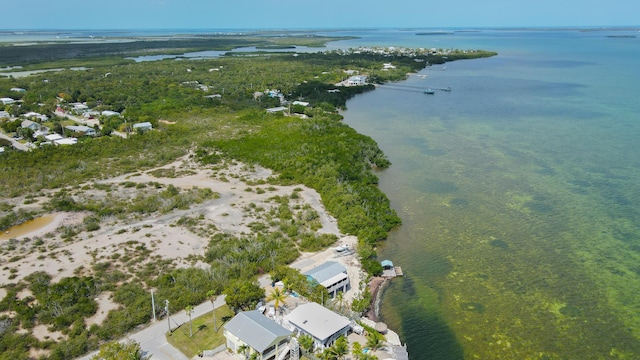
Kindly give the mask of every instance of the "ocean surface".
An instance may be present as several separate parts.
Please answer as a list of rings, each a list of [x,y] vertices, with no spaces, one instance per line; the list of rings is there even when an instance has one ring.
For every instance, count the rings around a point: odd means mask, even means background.
[[[402,82],[382,86],[349,101],[344,122],[375,139],[394,165],[379,174],[381,187],[404,222],[379,249],[380,257],[403,267],[405,277],[394,279],[383,293],[380,317],[405,340],[412,359],[640,359],[640,119],[640,34],[637,29],[527,29],[463,31],[457,30],[416,36],[421,30],[326,31],[325,35],[355,35],[361,38],[330,43],[328,49],[368,46],[393,46],[493,50],[500,55],[486,59],[458,61],[428,68]],[[207,32],[162,30],[97,32],[88,31],[0,32],[0,41],[58,40],[93,41],[126,39],[131,36],[156,36]],[[425,88],[452,89],[424,95]]]
[[[486,59],[458,61],[428,68],[400,83],[381,86],[348,102],[344,122],[375,139],[394,165],[379,174],[381,187],[404,222],[378,251],[382,259],[389,259],[403,268],[406,277],[393,280],[384,293],[381,305],[382,319],[406,341],[411,359],[640,359],[640,95],[640,40],[638,31],[490,30],[418,36],[415,31],[366,31],[353,44],[493,50],[500,55]],[[438,91],[433,95],[424,94],[422,89],[452,87],[452,92]]]

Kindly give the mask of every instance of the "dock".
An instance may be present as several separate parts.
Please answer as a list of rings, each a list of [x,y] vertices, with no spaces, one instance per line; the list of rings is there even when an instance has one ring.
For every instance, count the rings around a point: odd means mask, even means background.
[[[394,269],[397,277],[398,275],[399,277],[403,276],[403,272],[401,267],[399,266],[395,266]]]

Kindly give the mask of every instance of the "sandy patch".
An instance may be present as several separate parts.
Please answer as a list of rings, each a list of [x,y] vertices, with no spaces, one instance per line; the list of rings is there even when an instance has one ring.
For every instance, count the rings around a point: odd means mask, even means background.
[[[95,315],[85,320],[88,327],[94,324],[100,325],[106,318],[109,311],[117,309],[120,305],[112,301],[111,298],[113,294],[110,292],[103,292],[95,299],[98,304],[98,309]]]
[[[192,204],[188,210],[175,210],[166,214],[120,220],[114,218],[100,219],[100,229],[91,232],[83,231],[73,237],[73,241],[64,241],[60,235],[62,229],[79,225],[88,214],[58,212],[50,224],[16,238],[15,250],[2,252],[0,260],[7,265],[0,272],[0,285],[18,281],[36,271],[45,271],[53,277],[53,282],[65,277],[81,274],[98,260],[104,261],[115,253],[126,254],[126,243],[135,242],[151,250],[153,255],[165,259],[174,260],[175,266],[193,266],[188,259],[193,255],[203,255],[209,241],[207,234],[194,233],[193,229],[175,224],[182,217],[198,218],[217,231],[238,235],[252,233],[249,224],[262,221],[259,214],[251,209],[260,208],[268,211],[278,205],[270,199],[276,196],[289,196],[295,191],[299,198],[290,200],[290,206],[310,206],[318,213],[322,227],[318,232],[340,235],[336,220],[326,212],[317,191],[301,186],[274,186],[264,183],[273,174],[269,169],[237,163],[218,167],[202,168],[195,164],[187,156],[175,162],[153,170],[102,180],[94,183],[114,186],[127,182],[145,184],[158,183],[164,186],[172,185],[181,189],[208,188],[220,196],[200,204]],[[87,186],[83,196],[111,196],[97,194],[93,187]],[[126,189],[133,198],[136,194],[136,187]],[[35,245],[36,240],[45,245]],[[348,240],[355,246],[355,239]],[[303,259],[312,255],[304,254]]]
[[[54,340],[61,340],[66,338],[65,335],[58,331],[53,332],[49,331],[46,325],[41,324],[34,327],[32,331],[32,335],[41,341]]]

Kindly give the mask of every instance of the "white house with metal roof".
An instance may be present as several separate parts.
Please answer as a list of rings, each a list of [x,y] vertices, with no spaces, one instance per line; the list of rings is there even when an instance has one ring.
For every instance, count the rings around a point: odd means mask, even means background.
[[[330,346],[342,335],[347,335],[351,328],[351,323],[349,319],[330,310],[317,303],[311,302],[297,307],[287,315],[285,319],[291,326],[299,332],[309,335],[313,338],[316,348],[322,349]]]
[[[350,282],[347,270],[342,264],[332,261],[328,261],[314,268],[303,273],[310,281],[314,281],[326,288],[329,293],[334,298],[338,291],[346,292],[350,287]]]
[[[84,125],[77,125],[79,126],[73,125],[69,125],[64,128],[68,130],[76,133],[80,133],[89,136],[94,136],[96,135],[96,131],[92,128]]]
[[[226,339],[227,348],[231,349],[234,353],[239,354],[242,346],[247,346],[249,352],[244,355],[249,356],[253,353],[257,353],[260,360],[266,360],[279,358],[285,352],[289,351],[288,345],[292,332],[286,329],[257,311],[250,311],[240,312],[224,326],[224,335]]]
[[[133,125],[133,130],[136,131],[147,131],[152,129],[153,127],[151,123],[149,122],[144,122],[140,123],[137,123]]]

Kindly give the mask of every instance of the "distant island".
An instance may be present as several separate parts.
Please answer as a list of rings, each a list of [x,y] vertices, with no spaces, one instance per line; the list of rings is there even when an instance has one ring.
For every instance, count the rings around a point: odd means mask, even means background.
[[[455,33],[453,32],[437,31],[434,31],[430,32],[420,32],[415,34],[421,36],[430,35],[452,35]]]

